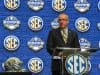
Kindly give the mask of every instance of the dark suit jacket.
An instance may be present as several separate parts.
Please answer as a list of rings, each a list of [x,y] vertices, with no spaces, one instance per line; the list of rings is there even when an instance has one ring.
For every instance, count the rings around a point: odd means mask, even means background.
[[[50,31],[48,36],[47,43],[47,50],[51,56],[52,55],[56,52],[56,49],[54,48],[59,47],[64,47],[75,48],[79,48],[80,47],[78,38],[77,33],[69,29],[68,30],[68,42],[65,44],[61,34],[61,30],[59,27],[58,29],[54,29]]]
[[[50,31],[48,36],[47,43],[47,50],[49,53],[49,54],[53,56],[54,55],[58,55],[59,51],[54,48],[59,47],[66,47],[75,48],[79,48],[80,47],[78,37],[76,33],[77,32],[71,31],[73,30],[68,29],[68,40],[67,38],[68,42],[65,44],[61,34],[61,30],[59,27],[58,29],[54,29]],[[62,65],[61,60],[52,60],[52,73],[54,71],[58,71],[59,72],[61,67],[61,63]],[[68,74],[66,72],[66,74],[65,75],[67,74],[67,75],[70,75]]]

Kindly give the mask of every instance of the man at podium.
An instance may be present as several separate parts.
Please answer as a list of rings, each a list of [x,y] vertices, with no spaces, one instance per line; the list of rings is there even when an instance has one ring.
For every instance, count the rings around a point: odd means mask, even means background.
[[[68,28],[69,19],[67,14],[63,13],[59,14],[58,18],[59,28],[55,29],[52,29],[49,33],[47,41],[47,51],[48,51],[51,56],[52,54],[53,59],[52,60],[52,75],[62,75],[61,68],[61,63],[62,65],[61,61],[61,57],[60,56],[63,54],[61,52],[56,50],[56,47],[64,47],[75,48],[79,48],[80,46],[77,33],[76,32],[71,30],[71,29]],[[66,71],[66,75],[70,75],[67,73]],[[55,57],[56,56],[57,56],[59,57]]]

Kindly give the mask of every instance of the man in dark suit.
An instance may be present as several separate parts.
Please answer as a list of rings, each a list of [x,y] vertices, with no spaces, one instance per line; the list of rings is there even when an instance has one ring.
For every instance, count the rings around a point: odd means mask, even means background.
[[[80,47],[78,38],[77,33],[69,29],[68,28],[69,19],[67,14],[63,13],[62,13],[58,16],[59,28],[55,29],[52,29],[49,33],[47,41],[47,50],[49,53],[49,54],[53,56],[52,64],[52,75],[62,75],[62,71],[61,73],[61,63],[62,65],[60,57],[58,57],[54,58],[54,56],[60,56],[63,54],[61,52],[56,50],[56,47],[66,47],[75,48],[79,48]],[[63,74],[64,75],[69,75],[66,71],[66,74]]]

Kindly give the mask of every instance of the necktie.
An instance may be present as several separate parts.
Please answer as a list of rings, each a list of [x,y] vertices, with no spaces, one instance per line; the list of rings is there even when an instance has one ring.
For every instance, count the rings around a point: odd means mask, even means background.
[[[66,31],[66,29],[62,29],[64,30],[61,30],[61,32],[63,39],[66,45],[67,41],[68,35]]]

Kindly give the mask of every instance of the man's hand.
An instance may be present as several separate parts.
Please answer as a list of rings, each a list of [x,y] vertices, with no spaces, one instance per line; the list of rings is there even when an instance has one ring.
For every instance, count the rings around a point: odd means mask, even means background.
[[[63,56],[63,52],[59,52],[58,55],[58,56],[62,57]]]

